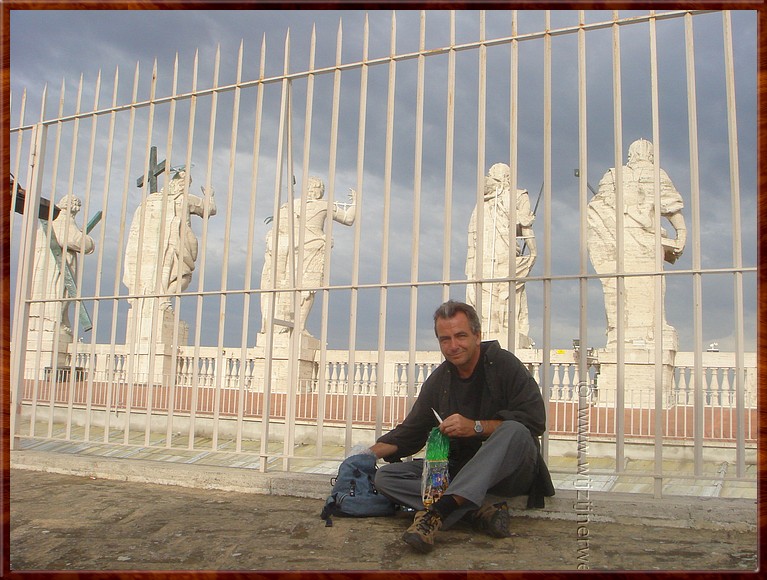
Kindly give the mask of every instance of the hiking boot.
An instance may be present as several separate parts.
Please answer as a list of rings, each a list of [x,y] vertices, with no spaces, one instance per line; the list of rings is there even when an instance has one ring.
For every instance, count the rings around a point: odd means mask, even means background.
[[[434,548],[434,537],[442,525],[442,520],[439,514],[434,511],[418,511],[415,516],[413,523],[404,534],[402,538],[406,543],[416,550],[422,553],[428,553]]]
[[[475,529],[493,537],[502,538],[511,536],[510,527],[510,517],[507,504],[504,500],[503,502],[493,504],[487,503],[474,513],[472,517],[472,524]]]

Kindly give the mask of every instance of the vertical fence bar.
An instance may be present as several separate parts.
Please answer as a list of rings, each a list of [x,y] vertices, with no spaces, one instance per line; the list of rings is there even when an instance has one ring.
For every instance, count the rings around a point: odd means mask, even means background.
[[[356,185],[357,196],[354,202],[357,206],[356,210],[357,218],[354,225],[354,240],[351,287],[349,341],[349,366],[351,377],[347,395],[354,392],[354,372],[356,356],[356,342],[360,251],[361,237],[361,208],[363,196],[364,152],[366,128],[368,73],[369,29],[368,17],[366,14],[363,31],[363,51],[360,81],[360,96],[358,122]],[[349,449],[352,444],[352,429],[354,421],[352,402],[354,396],[347,396],[346,417],[346,431],[345,448]],[[362,417],[367,414],[363,412]]]
[[[174,59],[165,155],[166,161],[164,180],[166,189],[163,201],[163,210],[172,212],[172,215],[181,216],[178,233],[180,240],[184,240],[187,230],[191,176],[186,172],[182,186],[183,195],[180,208],[176,204],[176,200],[172,199],[169,207],[165,199],[171,195],[170,183],[176,177],[172,172],[171,160],[175,158],[173,151],[173,140],[178,99],[178,82],[179,56],[177,52]],[[165,305],[172,310],[174,317],[173,330],[171,334],[171,365],[169,369],[163,366],[159,384],[160,392],[158,397],[159,409],[163,407],[162,398],[166,398],[166,419],[169,425],[172,439],[172,422],[178,351],[178,337],[179,323],[176,318],[179,309],[178,296],[181,290],[176,287],[176,308],[172,309],[174,297],[170,293],[170,288],[164,288],[161,282],[158,290],[164,294],[160,302],[160,312],[164,311]],[[146,405],[147,431],[145,435],[146,445],[150,444],[151,423],[154,406],[154,395],[155,383],[154,378],[147,386],[147,401]],[[185,243],[181,242],[175,250],[179,255],[175,259],[183,265],[186,251]],[[163,214],[162,224],[172,226],[172,219],[169,224]],[[169,227],[168,237],[175,235],[171,227]],[[187,143],[187,152],[185,156],[189,157],[189,143]],[[164,326],[165,314],[162,314]],[[160,275],[157,280],[162,280]],[[158,275],[160,270],[158,263]],[[189,166],[185,163],[184,168]]]
[[[444,281],[452,279],[450,265],[451,257],[453,195],[453,185],[455,130],[456,63],[455,38],[455,10],[450,10],[450,37],[448,55],[448,63],[446,97],[446,131],[445,154],[445,190],[444,213],[443,248],[442,277]],[[450,284],[444,283],[442,290],[442,302],[447,301],[450,295]]]
[[[518,12],[514,10],[512,14],[511,29],[512,37],[510,45],[510,91],[509,114],[510,122],[509,147],[510,155],[509,159],[510,175],[509,183],[510,193],[510,200],[515,200],[510,204],[509,227],[509,232],[516,232],[517,226],[517,202],[519,145],[518,147],[519,107],[518,75],[519,69]],[[514,278],[508,282],[509,304],[508,308],[509,320],[513,320],[508,329],[508,349],[513,351],[518,343],[518,333],[516,312],[517,308],[516,284],[520,282]],[[511,246],[512,240],[510,235],[509,240],[509,251],[510,255],[508,276],[516,275],[516,257],[512,265],[511,253]],[[544,399],[548,412],[548,400]]]
[[[47,384],[49,396],[49,413],[47,435],[49,439],[53,436],[53,422],[57,377],[58,372],[56,368],[58,364],[58,339],[60,324],[57,323],[54,328],[54,337],[51,350],[51,373],[43,379]],[[57,121],[51,182],[50,203],[50,209],[47,222],[49,225],[53,220],[53,207],[56,203],[57,181],[63,122]],[[56,259],[51,254],[46,252],[43,269],[43,279],[47,281],[49,268],[63,267],[63,262],[56,263]],[[63,116],[65,93],[65,81],[62,80],[59,102],[58,116],[59,120]],[[42,336],[38,334],[38,345],[36,370],[38,371],[41,358]],[[54,235],[53,228],[49,227],[45,237],[46,247],[49,247],[51,239]],[[48,307],[48,303],[43,303],[42,308],[44,312]],[[62,247],[62,260],[66,249]]]
[[[11,172],[14,177],[14,182],[11,194],[11,203],[9,206],[9,225],[8,229],[9,235],[9,246],[13,247],[14,224],[16,199],[19,189],[19,172],[22,154],[24,131],[19,130],[16,137],[15,164],[11,168]],[[27,92],[25,87],[22,93],[19,116],[19,127],[24,126],[25,112],[26,108]],[[9,104],[9,112],[12,108],[12,104]],[[17,316],[19,311],[14,311]],[[15,329],[15,322],[13,327]]]
[[[15,320],[14,336],[16,347],[12,355],[11,377],[12,393],[11,399],[10,430],[11,435],[10,448],[15,449],[18,442],[17,425],[21,415],[25,378],[24,368],[29,321],[30,302],[26,299],[31,293],[31,288],[34,271],[34,256],[37,229],[35,217],[40,198],[43,175],[47,134],[47,128],[43,123],[39,123],[32,129],[29,157],[29,178],[25,201],[23,227],[21,238],[22,252],[17,266],[16,281],[17,292],[14,310],[19,313]],[[39,374],[40,345],[38,340],[37,355],[38,363],[35,367],[34,388],[29,430],[30,436],[34,436],[34,429],[37,405],[36,398]]]
[[[157,253],[158,259],[154,283],[155,294],[166,294],[169,290],[162,279],[164,265],[162,257],[166,238],[170,239],[173,233],[170,229],[167,218],[169,211],[172,215],[176,213],[175,200],[170,200],[173,205],[169,207],[170,183],[173,178],[170,172],[171,159],[173,158],[172,149],[172,139],[175,126],[176,97],[178,78],[178,55],[176,54],[173,70],[171,96],[165,154],[166,158],[164,177],[164,181],[160,220],[160,231],[157,244]],[[153,338],[150,345],[149,374],[147,378],[145,389],[146,393],[144,445],[148,447],[151,442],[151,422],[156,379],[155,372],[157,340]],[[164,326],[164,304],[170,305],[171,296],[155,297],[155,307],[152,313],[152,335],[158,327],[158,317],[163,316],[160,326]],[[164,368],[160,376],[159,386],[161,390],[166,385],[169,377],[164,376]],[[188,196],[184,194],[181,211],[186,212],[186,203]],[[185,190],[188,194],[189,179],[184,182]],[[149,177],[145,177],[144,181],[146,186]],[[150,173],[155,170],[150,168]]]
[[[127,220],[127,205],[129,180],[135,125],[137,95],[139,78],[139,64],[137,63],[134,75],[132,94],[127,133],[126,154],[124,169],[121,212],[119,222],[118,247],[122,249],[125,238],[125,227]],[[117,416],[120,403],[120,397],[124,383],[121,376],[118,380],[117,394],[114,386],[116,359],[116,337],[119,302],[119,297],[113,308],[112,314],[109,358],[110,362],[104,434],[104,442],[108,444],[111,424],[111,406],[113,393],[117,398],[115,405],[115,416]],[[118,252],[113,289],[113,296],[119,296],[123,256],[123,252]],[[133,347],[131,340],[130,321],[126,330],[126,340],[128,347],[125,352],[130,370]],[[115,74],[115,83],[117,83],[119,68]]]
[[[19,244],[21,248],[17,266],[16,289],[12,339],[15,343],[16,347],[13,353],[11,374],[12,384],[20,389],[27,379],[26,373],[27,359],[31,353],[31,346],[28,334],[29,306],[25,300],[29,296],[35,267],[28,271],[29,264],[34,264],[35,241],[30,240],[36,238],[36,228],[33,213],[39,202],[42,174],[39,166],[44,163],[44,142],[40,141],[42,132],[47,137],[47,128],[42,124],[47,100],[47,84],[42,93],[40,123],[31,128],[27,167],[27,192],[24,204],[24,214],[26,218],[22,218],[22,232]],[[34,374],[32,378],[32,395],[29,431],[30,436],[34,435],[40,383],[39,367],[42,335],[39,335],[35,352]],[[13,408],[11,424],[15,426],[16,412],[20,411],[21,395],[18,399],[19,408]],[[17,432],[12,427],[11,433],[14,438]],[[33,190],[37,190],[37,198],[33,194]],[[16,394],[15,387],[12,392]],[[37,150],[42,147],[42,151]]]
[[[154,273],[152,302],[153,306],[152,311],[151,326],[152,338],[149,344],[148,373],[143,384],[145,428],[144,441],[146,446],[150,444],[151,432],[150,428],[152,407],[151,403],[154,390],[156,363],[158,342],[153,336],[158,326],[159,313],[165,299],[159,296],[167,289],[162,287],[162,259],[159,259]],[[157,257],[162,256],[163,242],[166,236],[166,217],[168,213],[169,171],[171,152],[166,145],[166,157],[167,161],[163,177],[163,186],[165,193],[162,198],[160,222],[160,229],[157,244]],[[149,128],[147,136],[146,152],[151,156],[152,136],[154,125],[154,112],[156,108],[156,87],[158,70],[157,61],[155,60],[153,79],[154,88],[151,99]],[[149,173],[154,171],[151,166],[147,166],[147,176],[144,180],[144,187],[145,193],[148,186]],[[172,110],[169,122],[172,131],[173,121]],[[139,396],[137,402],[140,409],[143,397]],[[146,196],[147,201],[152,193],[151,189]],[[140,244],[141,249],[144,250],[144,245]]]
[[[335,180],[339,124],[339,114],[341,82],[342,47],[343,33],[342,22],[339,18],[339,22],[336,39],[335,68],[333,75],[333,100],[331,118],[327,199],[328,208],[333,208],[334,200]],[[324,265],[322,277],[322,311],[320,363],[319,374],[321,383],[326,380],[327,351],[326,347],[327,341],[330,292],[328,288],[330,281],[331,251],[330,244],[326,243],[324,249]],[[334,220],[330,218],[327,222],[326,233],[326,240],[331,240]]]
[[[391,194],[394,122],[396,70],[396,12],[392,11],[390,27],[390,48],[388,64],[387,110],[384,163],[384,182],[382,228],[381,262],[380,275],[378,325],[378,351],[377,362],[379,370],[376,387],[378,407],[383,409],[384,391],[386,387],[384,370],[386,362],[386,327],[388,288],[388,270],[391,209]],[[375,438],[381,437],[383,415],[381,410],[377,416]]]
[[[61,319],[57,318],[54,328],[53,343],[51,350],[51,372],[45,379],[48,384],[49,401],[48,432],[48,437],[53,437],[53,426],[56,398],[58,391],[58,356],[61,331]],[[53,221],[53,206],[56,202],[56,193],[58,177],[59,154],[61,153],[61,139],[64,122],[58,121],[56,125],[56,152],[54,156],[53,174],[51,178],[51,207],[47,222],[50,226]],[[44,279],[48,280],[48,269],[53,268],[63,269],[67,251],[66,243],[61,249],[61,258],[54,258],[46,252],[45,272]],[[57,297],[63,296],[64,288],[64,277],[61,276],[57,284],[56,293],[57,299],[49,305],[56,309],[61,308],[61,303]],[[64,115],[64,105],[65,83],[62,79],[59,103],[59,120]],[[48,227],[46,244],[50,244],[51,237],[56,237],[52,227]],[[45,302],[44,309],[48,308],[49,304]],[[64,239],[66,240],[67,233],[65,230]]]
[[[662,275],[654,276],[654,364],[655,378],[654,401],[654,497],[661,498],[663,489],[663,414],[664,410],[663,397],[663,322],[664,318],[663,287],[665,281]],[[656,271],[660,273],[663,269],[663,252],[661,242],[661,181],[660,170],[661,148],[659,118],[657,60],[657,39],[655,18],[650,18],[649,26],[652,128],[654,155],[653,175],[654,189],[654,213],[655,233],[654,246]]]
[[[729,152],[732,224],[732,248],[734,275],[734,308],[736,356],[735,368],[736,414],[736,476],[742,478],[745,474],[745,374],[744,351],[744,325],[742,240],[737,121],[735,90],[731,11],[723,11],[723,31],[725,70],[725,82],[727,102],[728,139]]]
[[[188,210],[188,198],[191,181],[191,162],[194,139],[194,127],[196,119],[198,70],[199,60],[199,52],[195,51],[192,69],[192,86],[189,109],[189,118],[187,128],[187,134],[185,160],[184,190],[187,194],[182,201],[181,214],[185,218],[180,220],[179,239],[185,240],[190,225],[186,218]],[[174,298],[174,326],[171,340],[172,374],[169,378],[167,412],[167,420],[165,444],[166,448],[172,447],[174,431],[173,430],[176,402],[178,371],[180,364],[179,332],[180,324],[181,296],[179,291]],[[178,263],[183,264],[186,258],[186,243],[180,243],[179,250]]]
[[[289,346],[290,355],[287,364],[287,378],[285,412],[285,432],[283,438],[283,471],[289,471],[294,450],[295,430],[295,410],[297,387],[297,370],[302,324],[300,308],[300,294],[298,283],[303,264],[299,268],[295,251],[296,244],[295,235],[295,188],[293,154],[292,85],[292,80],[287,83],[286,140],[286,181],[288,216],[288,268],[289,286],[293,288],[291,294],[293,318],[293,327],[290,333]],[[286,43],[286,62],[290,61],[290,44]],[[301,229],[303,229],[305,217],[301,215]]]
[[[693,251],[692,255],[694,324],[695,382],[694,461],[695,465],[694,470],[696,476],[701,475],[703,470],[703,441],[704,433],[702,352],[703,348],[702,329],[702,288],[700,230],[700,200],[698,180],[697,135],[697,114],[695,94],[695,73],[692,17],[689,13],[684,16],[688,105],[688,118],[690,149],[691,204]]]
[[[552,167],[551,163],[552,129],[551,125],[552,115],[551,107],[552,99],[552,60],[550,11],[545,12],[545,34],[543,40],[544,65],[543,76],[543,168],[544,248],[543,311],[543,349],[542,372],[542,393],[544,401],[549,401],[551,393],[551,308],[552,286],[552,260],[551,233],[552,217],[551,204],[552,200],[551,179]],[[548,456],[549,438],[548,432],[544,432],[543,441],[544,457]]]
[[[73,190],[79,138],[80,117],[83,87],[83,74],[79,79],[73,128],[69,174],[68,180],[67,195],[73,195]],[[64,241],[62,245],[62,254],[59,269],[61,273],[57,295],[62,297],[61,301],[55,303],[58,312],[63,312],[66,302],[64,298],[68,292],[65,286],[63,273],[67,263],[67,257],[70,251],[68,245],[70,224],[71,220],[67,220],[64,225]],[[65,428],[65,439],[70,440],[72,436],[72,423],[75,383],[75,358],[73,355],[70,360],[70,371],[66,380],[67,386],[67,418]],[[75,317],[75,328],[70,330],[73,340],[72,347],[76,349],[79,319]],[[55,379],[58,383],[58,364],[52,365],[52,372],[55,376]],[[54,342],[59,340],[60,333],[56,333]],[[57,323],[61,329],[63,322],[60,318]],[[78,275],[82,275],[82,268],[78,268]],[[54,353],[58,348],[54,347]]]
[[[22,154],[22,147],[24,139],[24,131],[19,130],[16,137],[15,165],[11,168],[11,173],[14,177],[9,208],[8,223],[9,247],[14,247],[14,235],[15,209],[19,192],[19,172]],[[16,332],[20,315],[17,300],[14,304],[14,314],[10,329],[12,333],[10,337],[17,345],[20,341],[16,337]],[[27,92],[25,88],[22,93],[19,117],[19,127],[24,125]],[[22,372],[15,376],[20,383],[26,379],[26,373]],[[14,357],[11,357],[11,373],[17,373],[18,369],[13,367]],[[16,297],[21,296],[18,291],[18,276],[16,280]],[[9,111],[12,111],[13,102],[12,95],[9,104]],[[28,347],[26,337],[23,339],[25,352]],[[13,355],[17,355],[21,349],[17,347]],[[29,150],[33,150],[34,143],[32,141]],[[20,252],[20,257],[24,255],[23,247]],[[11,429],[12,441],[15,433]],[[22,219],[22,228],[26,225]],[[35,133],[31,130],[30,135]]]
[[[279,243],[279,231],[283,164],[287,118],[289,83],[286,75],[289,68],[289,48],[290,36],[288,31],[285,41],[285,55],[283,65],[283,77],[281,83],[281,95],[279,125],[277,142],[275,180],[273,198],[273,213],[271,271],[269,286],[272,291],[276,286],[277,258]],[[263,473],[267,470],[269,457],[269,438],[272,404],[272,379],[275,313],[275,309],[278,296],[277,292],[272,292],[269,297],[267,314],[264,318],[266,322],[264,382],[260,451],[260,469]],[[287,211],[293,211],[292,204],[294,200],[290,199]]]
[[[226,363],[223,355],[224,347],[224,335],[226,316],[230,243],[230,236],[226,235],[224,239],[223,260],[221,267],[221,280],[219,305],[216,376],[214,407],[214,425],[211,444],[211,449],[215,451],[218,447],[219,429],[219,423],[224,385],[224,371]],[[227,208],[225,220],[225,231],[230,232],[233,212],[234,194],[234,179],[236,163],[241,88],[244,42],[241,40],[236,67],[236,79],[232,111],[232,125],[230,139],[230,156],[228,170],[227,193]],[[242,351],[240,357],[244,358]],[[241,324],[246,324],[245,319]]]
[[[579,28],[577,36],[578,66],[578,135],[579,145],[578,149],[579,201],[579,246],[580,250],[579,273],[579,336],[577,397],[578,405],[577,422],[575,426],[577,436],[590,431],[589,426],[591,403],[591,393],[588,360],[589,345],[588,340],[588,250],[587,243],[588,221],[588,184],[587,91],[586,46],[585,13],[582,9],[579,13]],[[616,463],[616,472],[621,470],[621,465]],[[580,421],[585,421],[586,425],[581,426]],[[584,454],[588,452],[587,445],[584,450]],[[576,445],[579,453],[581,445]],[[582,457],[580,461],[588,459]]]
[[[143,183],[141,199],[139,207],[139,231],[137,247],[139,251],[137,255],[137,263],[141,258],[140,253],[143,249],[144,229],[146,214],[146,206],[145,202],[148,197],[147,191],[149,188],[148,177],[155,106],[155,99],[157,80],[157,61],[154,60],[150,90],[149,109],[147,127],[147,141],[145,147],[145,157],[143,165]],[[130,441],[130,428],[135,390],[135,378],[134,373],[137,360],[143,353],[132,352],[135,348],[135,341],[129,336],[130,343],[128,363],[128,380],[126,400],[124,442],[126,446]],[[133,326],[133,333],[134,337],[142,323],[141,314],[143,303],[147,298],[136,297],[132,308]],[[155,352],[154,341],[150,341],[148,354],[149,374],[145,380],[153,380],[152,373],[154,369],[153,358]],[[134,277],[134,289],[140,289],[141,268],[137,267]],[[158,300],[154,297],[150,297],[153,303],[156,311]],[[155,322],[155,317],[151,323]]]
[[[85,200],[83,212],[83,234],[87,236],[86,226],[88,222],[94,161],[96,143],[97,117],[96,112],[98,108],[101,83],[101,71],[98,72],[94,101],[91,117],[92,121],[85,190]],[[90,441],[91,412],[95,366],[95,337],[88,352],[90,363],[87,377],[86,396],[86,413],[83,440]],[[78,298],[82,299],[82,284],[84,269],[85,244],[81,244],[78,258],[79,262],[77,286]],[[94,300],[94,313],[91,330],[92,338],[96,336],[98,327],[98,300]],[[77,333],[73,332],[75,339],[72,355],[72,366],[70,374],[75,375],[77,348]],[[83,304],[81,301],[75,301],[74,306],[76,320],[75,328],[79,328],[79,318],[77,314]],[[111,140],[107,146],[107,156],[111,148]],[[100,270],[96,270],[97,285],[100,278],[98,274]],[[84,380],[76,376],[76,380]],[[104,231],[103,223],[100,229]],[[98,291],[93,295],[98,297]]]
[[[416,394],[416,367],[418,288],[421,200],[421,187],[423,155],[423,132],[424,112],[425,40],[426,12],[421,10],[420,15],[419,40],[419,54],[417,61],[416,109],[415,126],[414,170],[411,254],[410,279],[409,341],[407,404],[408,409],[412,407]]]
[[[480,43],[478,50],[478,82],[477,89],[478,93],[477,114],[477,154],[475,204],[476,226],[476,237],[474,250],[475,256],[473,277],[474,281],[473,285],[475,300],[474,306],[481,322],[484,317],[485,308],[484,303],[484,257],[480,254],[485,251],[484,241],[485,227],[484,197],[485,167],[486,162],[485,155],[486,115],[486,88],[487,46],[483,43],[485,31],[485,11],[480,11],[479,33]],[[488,316],[485,331],[489,331],[490,316]],[[468,297],[471,286],[467,285],[467,299]],[[492,284],[491,289],[490,296],[492,296]],[[468,271],[467,277],[471,275]]]
[[[622,112],[620,55],[621,57],[620,30],[618,12],[614,10],[612,30],[613,68],[613,97],[614,153],[616,193],[615,203],[616,211],[616,271],[614,275],[616,284],[617,304],[615,338],[616,336],[616,385],[615,408],[616,432],[616,465],[622,465],[624,461],[625,419],[625,376],[624,369],[625,359],[624,326],[625,273],[624,260],[624,220],[622,144]]]
[[[203,294],[205,286],[205,277],[207,261],[207,238],[209,217],[213,211],[210,205],[210,196],[206,195],[203,212],[201,241],[202,249],[200,260],[197,301],[196,305],[194,349],[191,404],[189,424],[188,449],[194,449],[195,441],[195,424],[198,411],[200,386],[199,381],[200,348],[203,314]],[[211,109],[209,121],[209,135],[206,166],[205,190],[212,193],[212,171],[218,101],[218,89],[220,69],[220,45],[218,45],[215,52],[211,99]]]
[[[507,271],[501,274],[507,278],[506,282],[508,299],[506,305],[508,326],[505,346],[512,352],[517,352],[519,331],[517,325],[519,321],[517,315],[517,286],[520,282],[517,278],[517,258],[516,254],[519,242],[517,227],[518,187],[517,142],[518,121],[516,117],[517,98],[518,94],[516,69],[513,65],[513,60],[517,55],[512,54],[512,65],[510,71],[510,89],[509,112],[510,117],[509,154],[509,212],[506,226],[508,233],[508,250]],[[516,36],[516,19],[513,15],[512,28],[512,37]],[[516,46],[516,41],[512,40],[512,53]],[[494,238],[498,232],[493,232]]]
[[[477,214],[483,216],[478,221],[478,229],[483,235],[485,231],[484,222],[484,183],[487,163],[486,154],[487,119],[487,47],[485,43],[486,37],[486,10],[481,10],[479,14],[478,80],[477,92],[478,96],[477,147],[477,177],[478,181],[477,202]],[[493,299],[494,281],[486,285],[490,288],[489,297],[490,302],[487,307],[478,299],[481,308],[479,312],[481,320],[483,309],[489,313],[486,321],[489,332],[491,324],[493,307],[492,301]],[[480,274],[478,278],[484,278],[484,257],[477,255],[476,260]],[[484,241],[480,236],[475,252],[480,249],[485,250]],[[492,266],[491,271],[491,279],[499,275]],[[492,257],[493,263],[496,259],[493,245]],[[497,235],[494,229],[493,234],[493,244]],[[514,191],[509,195],[514,195]]]
[[[303,264],[304,260],[306,229],[305,225],[310,165],[315,76],[311,71],[315,69],[316,49],[316,26],[312,26],[309,54],[309,72],[307,79],[306,99],[304,117],[304,139],[303,143],[301,203],[300,207],[301,225],[299,232],[297,260],[297,264]],[[324,424],[326,408],[326,395],[327,387],[324,377],[324,369],[326,358],[326,350],[321,348],[319,368],[321,378],[318,382],[316,390],[312,389],[317,395],[317,427],[316,431],[317,443],[317,455],[321,455],[324,442]],[[303,275],[303,267],[296,269],[296,283],[298,288],[303,288],[304,284]],[[302,329],[306,323],[304,320],[299,320],[297,315],[298,324]],[[311,391],[307,388],[307,394]]]
[[[260,145],[263,111],[263,102],[266,50],[266,38],[264,34],[261,45],[259,72],[259,80],[256,99],[255,120],[253,140],[253,157],[250,181],[250,197],[248,232],[245,269],[244,297],[241,336],[241,353],[242,361],[240,366],[235,451],[239,453],[242,449],[243,429],[245,406],[251,395],[255,397],[253,386],[246,390],[246,369],[248,334],[248,326],[250,318],[251,287],[252,279],[253,242],[255,227],[255,216],[260,154]],[[267,329],[261,329],[262,333]]]

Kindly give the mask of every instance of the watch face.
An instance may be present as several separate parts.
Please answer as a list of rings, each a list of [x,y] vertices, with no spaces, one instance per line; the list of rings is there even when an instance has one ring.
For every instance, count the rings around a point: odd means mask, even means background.
[[[475,421],[475,425],[474,428],[475,432],[479,433],[483,432],[483,428],[481,422],[479,421]]]

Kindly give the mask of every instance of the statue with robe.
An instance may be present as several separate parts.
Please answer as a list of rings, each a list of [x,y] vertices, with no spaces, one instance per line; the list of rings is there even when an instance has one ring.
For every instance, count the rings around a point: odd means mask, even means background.
[[[327,243],[325,225],[327,218],[351,227],[356,219],[356,205],[357,193],[351,189],[348,203],[330,202],[324,199],[325,186],[319,177],[309,177],[306,189],[306,200],[297,199],[293,200],[293,216],[291,217],[288,202],[281,206],[278,219],[266,238],[266,248],[260,288],[267,291],[261,294],[262,334],[267,327],[272,296],[276,297],[274,312],[275,319],[295,324],[297,319],[299,331],[305,331],[306,321],[313,305],[317,287],[322,286]],[[272,292],[268,290],[292,287],[299,277],[291,277],[291,264],[301,269],[301,291],[297,318],[293,311],[293,297],[290,291]],[[294,223],[291,248],[290,223],[291,218]],[[277,332],[286,332],[290,328],[279,325]]]
[[[215,215],[217,210],[213,191],[208,196],[203,189],[203,197],[188,193],[184,170],[178,170],[166,186],[158,192],[150,193],[134,213],[128,237],[123,280],[131,295],[159,294],[173,294],[183,292],[190,284],[198,254],[198,241],[192,229],[191,216],[196,215],[205,219]],[[170,307],[170,297],[166,296],[161,299],[164,308]],[[155,285],[159,271],[159,288]]]
[[[518,188],[512,196],[510,184],[510,167],[503,163],[496,163],[490,168],[486,177],[482,204],[475,207],[471,216],[468,229],[468,247],[465,271],[468,280],[495,279],[514,276],[515,308],[513,313],[516,330],[514,342],[509,348],[521,348],[530,347],[528,309],[524,278],[529,275],[537,256],[537,248],[532,226],[535,218],[527,190]],[[481,282],[481,308],[478,308],[477,283],[467,283],[466,301],[477,309],[482,322],[483,338],[499,340],[504,346],[508,343],[509,322],[510,282]],[[482,211],[482,244],[480,248],[479,223],[478,212]],[[512,204],[515,209],[515,217],[512,221]]]
[[[72,328],[69,312],[72,301],[66,298],[74,298],[74,288],[65,283],[64,275],[71,275],[71,280],[76,281],[78,276],[78,257],[81,253],[90,255],[95,249],[94,239],[82,231],[75,221],[75,217],[81,209],[81,200],[74,195],[70,194],[63,196],[56,205],[60,210],[57,217],[51,221],[41,220],[36,236],[32,290],[32,300],[46,300],[46,302],[32,302],[30,309],[29,331],[54,332],[58,326],[60,331],[71,336]],[[62,251],[58,256],[52,251],[52,246]]]
[[[166,186],[159,191],[150,192],[134,212],[127,242],[123,280],[129,291],[130,312],[128,318],[128,339],[136,353],[147,353],[152,342],[169,346],[173,340],[175,326],[172,305],[172,295],[183,292],[190,284],[198,255],[198,241],[192,228],[191,216],[196,215],[206,220],[217,213],[213,190],[208,194],[203,187],[201,197],[188,192],[191,179],[184,169],[175,170]],[[188,327],[184,321],[180,321],[178,338],[179,344],[185,344]],[[142,359],[137,368],[143,371],[148,363]]]
[[[653,144],[646,140],[640,139],[630,144],[627,164],[621,168],[623,222],[622,234],[624,272],[655,272],[658,264],[656,237],[660,233],[662,259],[673,264],[684,250],[687,232],[682,211],[684,204],[682,197],[665,171],[655,167]],[[588,248],[590,259],[596,272],[601,275],[607,319],[607,348],[616,347],[617,311],[617,244],[616,195],[618,176],[616,169],[611,167],[604,175],[588,207]],[[642,347],[652,345],[655,339],[655,276],[625,276],[624,318],[623,322],[624,342]],[[676,330],[666,322],[664,309],[661,324],[664,336],[664,349],[677,350]],[[659,202],[659,217],[667,220],[676,232],[673,238],[667,232],[656,220],[656,206]],[[662,277],[661,301],[666,292]],[[659,191],[656,196],[656,168],[658,177]]]

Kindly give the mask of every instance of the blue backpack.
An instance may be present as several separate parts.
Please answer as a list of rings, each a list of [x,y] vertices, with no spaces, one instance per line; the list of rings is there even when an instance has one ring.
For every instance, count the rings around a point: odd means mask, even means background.
[[[377,491],[374,484],[376,468],[376,457],[368,453],[364,453],[350,456],[341,463],[337,476],[331,479],[332,490],[319,517],[326,521],[326,526],[332,526],[331,515],[355,517],[389,516],[395,514],[395,505],[385,496]]]

